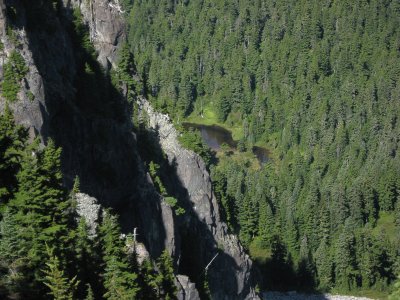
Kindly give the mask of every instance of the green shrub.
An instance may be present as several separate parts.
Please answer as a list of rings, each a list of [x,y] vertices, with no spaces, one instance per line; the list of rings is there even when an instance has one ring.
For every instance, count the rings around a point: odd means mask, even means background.
[[[4,66],[4,79],[2,83],[2,94],[8,101],[13,102],[17,100],[17,95],[20,89],[20,83],[21,81],[27,73],[29,69],[26,64],[23,57],[18,52],[14,50],[11,54],[9,60]]]
[[[16,46],[19,46],[19,42],[15,32],[12,28],[11,26],[7,26],[6,29],[6,34],[10,41],[12,43]]]
[[[184,214],[186,212],[185,209],[177,205],[178,200],[176,198],[172,197],[165,197],[165,202],[172,208],[173,208],[176,214],[177,215],[179,216]]]
[[[201,156],[205,162],[207,166],[209,166],[211,162],[213,154],[212,153],[211,149],[204,143],[202,138],[199,132],[197,131],[191,130],[189,131],[183,130],[182,134],[180,135],[178,139],[181,145],[185,148],[191,150],[195,152]]]
[[[177,199],[173,197],[165,197],[165,202],[170,206],[173,208],[175,207],[177,203]]]
[[[27,94],[28,99],[32,102],[33,102],[35,98],[34,94],[30,91],[28,91]]]

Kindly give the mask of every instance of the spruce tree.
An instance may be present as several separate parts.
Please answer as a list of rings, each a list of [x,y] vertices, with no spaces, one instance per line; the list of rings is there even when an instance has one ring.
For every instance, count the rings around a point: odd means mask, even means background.
[[[140,91],[135,91],[135,82],[134,78],[135,70],[133,55],[130,50],[128,44],[125,43],[121,48],[119,54],[119,58],[116,73],[117,71],[117,75],[119,82],[119,84],[123,84],[126,91],[126,96],[128,100],[132,100],[132,96],[133,96],[135,92],[142,92]]]
[[[160,284],[161,290],[161,294],[164,299],[175,299],[176,297],[177,289],[175,285],[175,279],[173,266],[173,262],[167,250],[164,250],[159,258],[158,257],[157,264],[158,270],[160,274],[161,278]]]
[[[21,153],[25,146],[27,135],[27,131],[21,126],[15,124],[13,115],[8,105],[6,105],[4,112],[0,117],[0,208],[10,200],[17,189],[17,180],[16,176],[20,168]]]
[[[324,290],[329,290],[333,283],[332,264],[329,246],[327,242],[327,238],[323,238],[321,241],[319,246],[316,251],[314,256],[318,281],[318,285],[320,289]]]
[[[66,263],[66,258],[70,255],[71,249],[71,241],[74,234],[74,228],[71,228],[71,223],[70,216],[68,212],[70,203],[62,185],[62,177],[60,163],[60,158],[61,150],[55,147],[53,142],[49,141],[48,146],[40,151],[39,142],[37,139],[24,151],[21,162],[21,169],[17,176],[18,182],[18,191],[13,199],[10,203],[10,210],[15,216],[19,229],[19,238],[29,262],[29,268],[32,270],[26,274],[33,277],[28,280],[32,290],[40,293],[41,287],[39,283],[43,274],[39,271],[43,268],[47,255],[45,247],[46,242],[53,249],[55,254],[63,265]]]
[[[47,242],[51,247],[55,246],[59,255],[59,249],[64,249],[69,238],[67,225],[68,225],[70,216],[67,214],[70,203],[67,198],[65,190],[62,183],[61,162],[60,161],[61,149],[55,147],[53,141],[49,140],[47,147],[43,151],[39,150],[38,142],[33,143],[24,154],[21,170],[18,175],[19,189],[14,202],[12,206],[17,210],[17,215],[23,225],[34,228],[37,233],[35,240],[43,244],[40,248],[44,251],[44,243]]]
[[[24,281],[26,269],[28,262],[26,255],[26,251],[19,237],[21,228],[17,223],[13,214],[8,209],[3,213],[3,218],[0,222],[0,286],[4,287],[8,294],[18,294],[20,288]]]
[[[53,252],[53,250],[46,245],[46,249],[48,256],[48,262],[46,262],[46,267],[43,271],[45,275],[44,283],[50,290],[49,295],[51,295],[54,300],[70,300],[74,299],[74,294],[77,288],[78,283],[76,276],[69,280],[64,271],[58,258]]]
[[[335,264],[335,274],[336,282],[337,286],[343,290],[347,291],[352,289],[355,282],[356,261],[355,258],[355,238],[353,233],[351,227],[350,219],[348,219],[345,224],[339,237],[336,242],[335,249],[335,256],[334,260]]]
[[[266,200],[263,199],[260,201],[259,208],[258,232],[262,240],[266,242],[270,242],[272,238],[273,233],[274,221],[274,216],[272,211],[271,206]]]
[[[78,223],[78,228],[77,226],[74,247],[74,260],[75,265],[74,269],[77,270],[77,277],[80,283],[78,287],[78,295],[84,295],[87,291],[87,285],[93,286],[97,288],[96,284],[97,284],[99,276],[99,271],[98,267],[99,263],[99,257],[97,253],[95,245],[97,237],[90,238],[87,225],[84,217],[81,217]]]
[[[313,260],[310,249],[309,249],[307,236],[304,236],[301,242],[299,259],[300,259],[297,272],[297,279],[299,288],[304,288],[306,287],[311,289],[314,288],[315,281],[314,278],[314,265]]]
[[[395,223],[398,229],[399,228],[400,230],[400,194],[397,199],[397,201],[395,207],[395,213],[394,211],[395,217]]]
[[[4,79],[1,86],[3,95],[8,101],[13,102],[17,100],[17,95],[20,89],[20,83],[23,78],[29,70],[28,66],[26,64],[22,55],[15,50],[13,50],[10,54],[9,60],[4,65]]]
[[[104,295],[105,298],[111,300],[124,299],[135,299],[139,290],[137,283],[137,276],[129,267],[127,259],[127,254],[124,250],[125,246],[124,241],[121,237],[121,232],[116,217],[112,215],[108,210],[104,215],[103,221],[100,227],[100,234],[101,238],[104,267],[104,286],[106,291]]]
[[[140,298],[145,298],[151,300],[155,300],[160,299],[161,295],[161,285],[162,277],[155,269],[151,261],[147,259],[142,263],[140,270],[140,284],[141,288],[140,293]]]

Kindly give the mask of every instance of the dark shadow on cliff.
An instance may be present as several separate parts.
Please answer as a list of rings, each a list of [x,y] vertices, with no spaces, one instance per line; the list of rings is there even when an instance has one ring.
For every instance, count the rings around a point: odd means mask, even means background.
[[[186,212],[182,215],[175,214],[180,238],[176,257],[179,261],[178,273],[186,275],[195,283],[200,292],[202,300],[208,298],[205,286],[206,275],[205,268],[215,255],[219,254],[209,267],[207,274],[209,289],[212,294],[216,295],[217,291],[223,291],[224,295],[229,295],[230,299],[235,299],[235,292],[238,288],[238,284],[236,278],[236,272],[240,271],[240,268],[232,257],[224,252],[223,245],[219,245],[210,229],[205,222],[201,220],[194,204],[190,201],[190,197],[177,172],[177,167],[175,159],[171,163],[162,151],[157,128],[150,130],[142,129],[142,133],[138,133],[138,140],[142,141],[140,149],[141,157],[145,157],[148,163],[152,161],[160,166],[160,173],[161,180],[165,186],[168,196],[175,197],[178,201],[178,206],[183,208]],[[244,298],[250,291],[245,289],[238,299]],[[196,164],[193,168],[198,168]]]
[[[97,198],[104,207],[109,207],[119,214],[123,231],[132,232],[134,227],[140,227],[138,240],[144,243],[152,256],[157,257],[164,247],[165,229],[162,221],[160,197],[149,186],[138,154],[136,141],[131,120],[131,104],[126,101],[120,92],[111,81],[111,75],[100,67],[96,59],[96,55],[89,39],[86,26],[75,16],[73,10],[61,6],[61,0],[55,7],[51,1],[25,1],[19,2],[18,8],[22,19],[26,16],[27,24],[16,24],[26,29],[29,46],[36,66],[43,79],[45,106],[43,113],[44,122],[41,134],[45,140],[51,137],[62,150],[62,165],[66,187],[71,188],[75,176],[79,176],[81,191]]]

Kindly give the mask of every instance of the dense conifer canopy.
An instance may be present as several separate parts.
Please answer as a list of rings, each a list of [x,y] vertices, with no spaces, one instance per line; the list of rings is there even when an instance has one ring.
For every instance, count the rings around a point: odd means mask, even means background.
[[[130,26],[129,43],[136,65],[145,85],[144,91],[156,107],[169,113],[177,121],[187,117],[202,122],[204,113],[227,128],[241,128],[241,150],[250,149],[255,144],[267,146],[272,152],[272,161],[260,170],[253,170],[249,161],[232,159],[227,155],[220,157],[219,165],[211,167],[215,191],[223,209],[223,214],[231,230],[237,233],[245,246],[263,253],[267,288],[289,288],[355,290],[386,290],[400,271],[399,250],[398,203],[400,184],[399,135],[400,96],[399,1],[262,1],[197,0],[181,1],[158,1],[134,1],[128,18]],[[205,152],[184,135],[182,142],[199,153]],[[281,280],[286,280],[286,286],[280,286]]]

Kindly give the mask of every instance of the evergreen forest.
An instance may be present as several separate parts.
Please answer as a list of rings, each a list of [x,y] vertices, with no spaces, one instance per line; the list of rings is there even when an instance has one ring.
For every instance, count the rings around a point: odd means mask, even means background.
[[[143,92],[156,108],[169,114],[178,125],[186,119],[200,123],[213,122],[231,130],[238,139],[243,156],[230,153],[219,155],[219,163],[210,166],[215,191],[222,207],[224,216],[232,232],[237,233],[260,267],[263,279],[262,287],[274,290],[298,289],[355,293],[366,291],[388,292],[400,271],[400,164],[399,153],[400,131],[400,2],[388,0],[324,1],[205,0],[151,1],[128,1],[129,45],[143,83]],[[273,153],[270,162],[260,168],[255,167],[245,154],[254,145],[264,145]],[[195,145],[191,136],[186,144]]]
[[[20,18],[27,19],[27,36],[44,38],[58,33],[48,24],[65,28],[66,44],[73,50],[67,55],[74,67],[70,89],[75,98],[58,100],[70,103],[79,116],[67,120],[87,120],[88,132],[96,132],[98,126],[105,126],[89,145],[109,146],[107,138],[122,129],[135,139],[135,159],[142,159],[143,174],[165,206],[170,207],[173,226],[182,226],[188,220],[191,207],[182,202],[171,187],[174,169],[147,126],[146,114],[139,110],[139,99],[146,98],[156,110],[169,115],[180,134],[179,143],[202,157],[211,176],[213,190],[229,234],[237,235],[244,250],[254,262],[255,291],[292,291],[362,295],[380,299],[400,299],[400,285],[400,2],[396,0],[131,0],[109,1],[124,17],[127,32],[126,41],[119,45],[117,63],[108,71],[100,66],[88,23],[77,6],[67,14],[63,9],[66,1],[44,0],[35,1],[7,1],[6,46],[15,50],[5,54],[5,45],[1,43],[0,182],[0,299],[107,299],[111,300],[154,299],[178,299],[177,266],[181,257],[174,257],[166,248],[160,256],[138,261],[135,236],[125,233],[118,209],[125,209],[122,203],[114,210],[106,202],[95,227],[78,214],[78,197],[82,196],[80,178],[66,179],[60,139],[34,134],[18,122],[20,98],[24,91],[28,100],[34,104],[35,96],[29,89],[26,78],[32,74],[32,66],[26,63],[28,47],[22,46]],[[216,151],[210,149],[197,131],[183,129],[185,122],[220,126],[231,132],[238,146],[223,145]],[[203,270],[196,285],[202,299],[212,299],[206,266],[197,268]],[[113,183],[111,167],[94,158],[94,176]],[[270,156],[267,162],[260,163],[251,152],[254,146],[266,148]],[[92,8],[94,1],[78,1]],[[49,113],[63,114],[49,105]],[[67,125],[51,124],[54,131]],[[217,255],[225,251],[217,244]],[[18,10],[25,8],[21,18]]]

